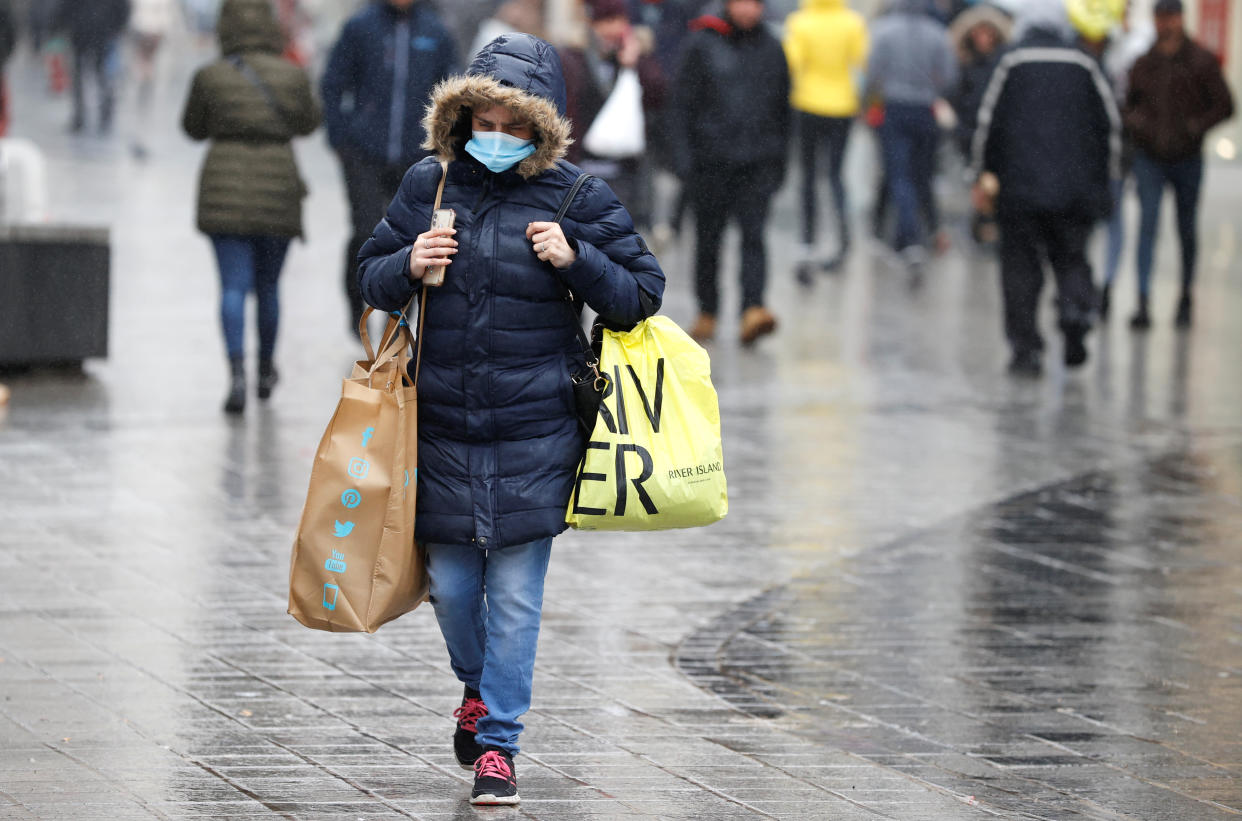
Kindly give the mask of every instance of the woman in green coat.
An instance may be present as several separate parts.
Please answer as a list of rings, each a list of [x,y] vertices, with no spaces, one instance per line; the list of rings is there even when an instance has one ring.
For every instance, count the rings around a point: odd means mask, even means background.
[[[244,309],[247,293],[255,291],[258,303],[259,363],[258,397],[268,399],[278,377],[272,361],[279,317],[277,283],[290,239],[302,236],[301,201],[306,193],[291,146],[292,137],[308,135],[319,125],[321,113],[305,71],[281,58],[284,41],[268,0],[224,0],[217,27],[222,57],[195,73],[183,117],[183,128],[191,138],[212,140],[201,172],[198,195],[197,225],[213,242],[221,278],[221,320],[232,376],[224,411],[238,414],[244,409],[246,394],[244,363]]]

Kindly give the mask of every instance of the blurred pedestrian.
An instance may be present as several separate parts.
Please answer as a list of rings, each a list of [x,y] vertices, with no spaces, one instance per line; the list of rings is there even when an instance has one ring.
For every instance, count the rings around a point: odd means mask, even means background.
[[[30,2],[26,7],[25,20],[33,53],[37,54],[41,52],[50,34],[50,29],[57,2]],[[10,13],[22,6],[16,6],[9,0]]]
[[[269,0],[224,0],[217,28],[221,57],[195,73],[183,115],[183,128],[193,140],[212,140],[200,175],[196,224],[213,242],[221,280],[220,316],[232,379],[223,409],[230,414],[243,412],[246,400],[244,357],[245,300],[249,291],[256,293],[259,343],[258,398],[268,399],[279,377],[273,362],[279,319],[278,280],[290,239],[302,236],[301,202],[306,193],[291,145],[292,137],[309,135],[319,124],[320,112],[305,71],[281,58],[285,44]]]
[[[694,20],[675,83],[675,101],[668,114],[674,133],[676,162],[696,224],[695,280],[699,314],[689,332],[696,340],[705,341],[714,338],[719,308],[720,251],[724,232],[730,217],[737,220],[741,234],[741,342],[748,345],[776,329],[777,319],[763,303],[767,279],[766,228],[771,197],[780,187],[785,176],[791,119],[789,72],[783,48],[763,22],[764,4],[759,0],[726,0],[722,17],[706,15]]]
[[[635,22],[651,31],[654,38],[654,53],[666,77],[673,77],[678,67],[684,41],[690,32],[689,24],[704,4],[702,0],[641,0],[634,13]]]
[[[981,3],[960,13],[953,21],[949,29],[951,39],[956,48],[959,64],[958,82],[948,99],[954,111],[957,123],[954,129],[955,143],[962,157],[969,163],[973,135],[976,125],[976,117],[984,89],[992,71],[999,52],[1008,41],[1012,26],[1012,19],[1007,13],[988,3]],[[990,244],[997,240],[997,230],[993,215],[971,210],[970,235],[977,243]]]
[[[866,61],[868,45],[866,25],[861,15],[846,6],[844,0],[802,0],[801,8],[786,19],[784,45],[792,81],[791,103],[797,115],[802,173],[802,243],[798,256],[799,280],[809,284],[811,271],[822,266],[816,255],[817,215],[817,167],[821,158],[826,161],[827,175],[836,214],[837,248],[834,255],[822,261],[824,270],[832,270],[843,264],[851,244],[847,197],[842,173],[845,153],[853,121],[859,110],[859,97],[855,77]]]
[[[1152,26],[1134,22],[1131,15],[1132,2],[1126,1],[1120,29],[1113,33],[1103,53],[1102,64],[1119,107],[1123,107],[1127,91],[1130,70],[1139,57],[1148,51],[1155,39],[1155,33]],[[1111,290],[1119,270],[1125,243],[1124,196],[1127,181],[1132,174],[1134,149],[1129,132],[1123,126],[1122,145],[1121,176],[1112,183],[1113,209],[1108,221],[1105,261],[1100,292],[1099,311],[1101,320],[1107,319],[1111,310]]]
[[[1096,222],[1110,213],[1110,176],[1117,175],[1120,147],[1120,120],[1111,92],[1096,60],[1071,44],[1064,6],[1057,2],[1032,2],[1018,16],[1014,45],[1003,54],[986,88],[974,138],[972,171],[978,182],[973,195],[978,206],[991,197],[985,180],[994,178],[995,207],[1000,236],[1000,258],[1005,330],[1013,354],[1009,369],[1017,375],[1034,376],[1042,372],[1043,340],[1037,328],[1037,313],[1046,260],[1056,278],[1060,329],[1064,337],[1064,361],[1067,367],[1080,367],[1087,359],[1085,340],[1093,319],[1097,299],[1085,247]]]
[[[957,63],[944,26],[933,17],[927,0],[895,0],[891,11],[876,21],[872,28],[872,48],[867,68],[866,95],[882,103],[882,121],[879,126],[884,178],[897,223],[894,247],[902,254],[915,282],[919,281],[926,258],[925,248],[928,238],[938,234],[938,225],[924,223],[923,214],[936,211],[932,186],[941,131],[933,110],[953,88],[957,78]]]
[[[664,276],[623,206],[601,180],[587,180],[561,224],[551,220],[577,179],[579,170],[559,160],[568,148],[570,125],[565,115],[565,88],[555,49],[526,33],[497,38],[476,57],[467,73],[437,87],[427,118],[434,155],[410,169],[392,205],[361,253],[361,284],[367,302],[384,311],[402,310],[415,294],[428,301],[421,352],[417,540],[426,547],[431,599],[454,672],[465,687],[453,741],[457,762],[476,771],[470,803],[514,805],[520,802],[514,765],[524,714],[530,707],[544,586],[553,538],[565,529],[565,512],[585,443],[567,391],[571,374],[585,368],[570,291],[611,324],[628,327],[655,312],[663,296]],[[444,184],[442,205],[459,214],[455,230],[428,228],[438,186]],[[428,266],[446,266],[442,285],[433,289],[422,285]]]
[[[493,15],[481,22],[470,46],[467,56],[471,58],[497,37],[503,34],[519,32],[539,35],[542,29],[542,16],[543,12],[541,0],[505,0],[496,9]]]
[[[1012,28],[1012,19],[1008,13],[989,3],[981,3],[965,10],[954,19],[949,29],[950,38],[956,48],[959,67],[957,83],[947,99],[953,108],[958,122],[954,132],[957,147],[963,156],[969,159],[977,112],[983,92],[999,53],[1008,41]]]
[[[301,67],[310,67],[315,56],[312,19],[300,0],[275,0],[278,20],[285,42],[285,49],[283,56],[288,60]]]
[[[155,85],[157,56],[173,22],[174,0],[133,0],[133,12],[130,25],[133,43],[134,65],[133,71],[136,88],[136,125],[131,150],[136,158],[145,160],[148,150],[142,136],[149,132]]]
[[[190,26],[191,31],[200,39],[205,39],[211,37],[215,29],[220,10],[220,0],[181,0],[184,14]]]
[[[1185,34],[1182,0],[1158,0],[1154,8],[1156,42],[1149,52],[1137,60],[1131,71],[1124,109],[1125,124],[1135,145],[1134,170],[1141,207],[1140,231],[1137,249],[1138,307],[1129,324],[1136,330],[1150,327],[1149,296],[1161,200],[1166,186],[1174,188],[1181,253],[1181,290],[1174,322],[1180,329],[1192,325],[1192,293],[1197,257],[1197,210],[1204,168],[1202,145],[1208,130],[1234,115],[1233,98],[1223,76],[1218,58]]]
[[[642,95],[634,113],[642,115],[644,126],[643,143],[648,146],[664,102],[665,78],[657,60],[631,24],[625,0],[589,0],[586,7],[590,20],[586,45],[561,49],[560,53],[567,93],[567,112],[572,128],[568,159],[586,171],[605,180],[633,217],[640,232],[651,227],[651,194],[646,148],[628,155],[602,156],[591,151],[584,140],[616,87],[623,72],[632,71],[638,80]]]
[[[352,235],[347,248],[344,281],[352,328],[356,331],[364,306],[357,279],[357,254],[395,195],[406,170],[427,154],[421,146],[426,136],[422,120],[433,87],[452,73],[457,63],[455,42],[433,6],[425,0],[373,0],[346,22],[333,48],[320,85],[329,142],[341,161],[351,215]]]
[[[119,74],[119,41],[128,24],[131,11],[131,0],[92,0],[88,2],[61,0],[56,13],[53,29],[67,34],[73,54],[72,85],[73,109],[70,131],[79,134],[86,126],[87,118],[85,96],[86,74],[93,74],[99,98],[98,130],[102,133],[110,132],[114,119],[116,96],[116,85]]]
[[[0,0],[0,74],[2,74],[5,65],[16,49],[18,33],[12,0]]]
[[[704,0],[642,0],[635,6],[631,3],[632,17],[636,24],[651,32],[654,39],[653,52],[668,84],[676,76],[685,42],[690,33],[690,23],[704,4]],[[652,194],[656,194],[655,178],[658,170],[676,174],[672,129],[667,103],[653,121],[647,123],[651,142],[648,153],[649,166],[652,170]],[[687,205],[683,189],[675,184],[668,193],[668,202],[653,204],[653,221],[651,241],[656,248],[666,248],[675,234],[679,232]]]
[[[0,138],[7,133],[9,118],[9,108],[7,84],[5,72],[5,65],[15,49],[17,40],[17,33],[12,4],[12,0],[0,0]]]

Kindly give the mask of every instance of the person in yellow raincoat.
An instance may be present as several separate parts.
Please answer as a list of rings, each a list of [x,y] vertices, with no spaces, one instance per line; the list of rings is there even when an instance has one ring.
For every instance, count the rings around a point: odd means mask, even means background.
[[[842,174],[842,165],[852,123],[860,108],[856,76],[866,62],[869,37],[863,17],[848,7],[845,0],[802,0],[801,8],[786,19],[784,44],[792,82],[791,105],[795,111],[800,137],[802,180],[801,190],[802,228],[798,270],[800,279],[806,280],[816,266],[817,212],[816,181],[820,156],[826,155],[828,176],[837,218],[837,252],[822,263],[825,269],[834,269],[843,262],[851,244],[846,195]]]

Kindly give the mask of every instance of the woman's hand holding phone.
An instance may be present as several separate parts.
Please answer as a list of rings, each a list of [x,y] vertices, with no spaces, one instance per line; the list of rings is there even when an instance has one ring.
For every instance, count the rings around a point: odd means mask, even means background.
[[[457,254],[458,244],[453,237],[457,231],[450,226],[432,228],[417,237],[412,247],[409,276],[413,281],[421,281],[426,285],[441,285],[445,267],[451,264],[453,255]]]

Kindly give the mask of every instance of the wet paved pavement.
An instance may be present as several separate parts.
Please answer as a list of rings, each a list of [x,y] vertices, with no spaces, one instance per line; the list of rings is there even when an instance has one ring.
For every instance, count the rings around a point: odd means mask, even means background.
[[[1144,819],[1214,819],[1242,815],[1242,368],[1242,298],[1235,255],[1242,167],[1210,169],[1198,321],[1192,333],[1174,333],[1170,242],[1162,244],[1156,329],[1138,337],[1124,327],[1131,273],[1127,270],[1113,324],[1091,340],[1092,363],[1030,383],[1006,378],[993,262],[959,249],[934,264],[925,287],[915,292],[883,256],[859,250],[843,274],[801,291],[788,275],[794,215],[788,189],[778,207],[771,296],[783,329],[750,352],[736,347],[728,321],[711,353],[725,424],[731,515],[709,530],[643,535],[568,534],[556,542],[534,698],[519,760],[522,808],[480,811],[467,806],[468,775],[452,762],[450,714],[459,696],[429,609],[423,608],[369,637],[318,634],[284,614],[287,559],[314,448],[353,356],[336,279],[346,223],[337,169],[318,136],[298,146],[310,187],[307,243],[294,246],[283,281],[284,317],[278,361],[286,378],[271,403],[232,421],[218,412],[226,376],[215,315],[215,272],[208,245],[192,228],[192,195],[200,151],[171,128],[193,53],[168,74],[163,121],[148,134],[153,159],[133,162],[124,140],[63,137],[64,104],[43,101],[29,65],[16,65],[17,134],[36,137],[49,153],[57,216],[113,226],[112,355],[78,375],[45,372],[5,377],[14,394],[0,434],[0,817],[19,819],[257,818],[340,819],[435,818]],[[660,255],[671,277],[666,312],[683,321],[694,312],[684,247]],[[859,132],[852,169],[863,180],[867,145]]]

